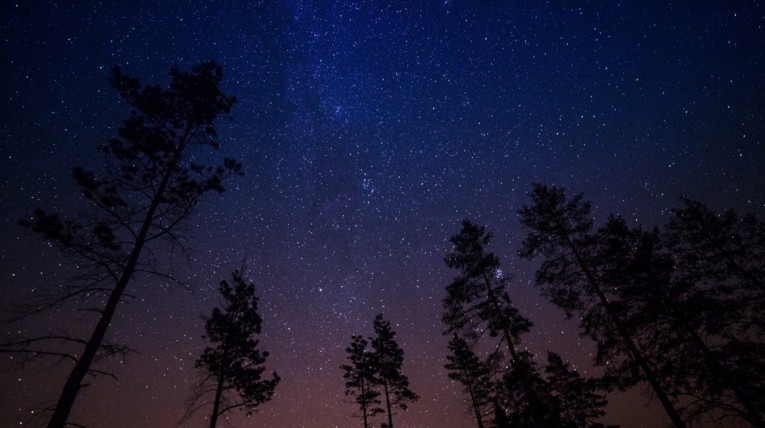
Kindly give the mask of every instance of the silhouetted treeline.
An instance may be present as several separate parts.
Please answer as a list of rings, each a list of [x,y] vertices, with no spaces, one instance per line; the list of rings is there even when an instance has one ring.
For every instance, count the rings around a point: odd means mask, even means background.
[[[519,253],[524,259],[543,258],[535,278],[545,298],[579,320],[581,331],[598,344],[594,364],[606,368],[603,378],[586,380],[566,365],[558,355],[549,351],[547,366],[541,371],[530,352],[519,352],[515,347],[532,325],[513,305],[505,289],[510,277],[499,269],[499,258],[486,250],[492,235],[466,219],[459,234],[452,237],[453,249],[445,259],[447,266],[460,272],[446,288],[443,321],[452,339],[449,344],[449,377],[462,383],[479,427],[539,426],[596,427],[605,405],[605,391],[630,388],[644,382],[649,385],[674,425],[682,428],[699,422],[716,423],[729,419],[763,428],[765,400],[765,224],[754,215],[739,217],[732,210],[717,214],[700,202],[684,199],[665,226],[648,230],[631,226],[614,214],[599,228],[594,227],[590,206],[580,193],[569,199],[561,188],[535,184],[530,195],[532,203],[518,211],[526,235]],[[508,357],[499,351],[505,347]]]
[[[596,228],[589,205],[580,194],[568,198],[562,188],[534,184],[530,203],[518,212],[526,234],[518,254],[524,259],[542,259],[535,279],[544,297],[580,322],[580,331],[598,345],[593,363],[605,369],[599,379],[583,378],[555,353],[549,351],[543,368],[531,352],[517,348],[533,325],[514,305],[506,289],[512,277],[501,270],[499,258],[487,250],[493,235],[466,219],[444,261],[457,275],[446,287],[442,317],[448,342],[447,375],[462,385],[478,427],[533,427],[598,428],[606,405],[605,392],[648,384],[676,428],[728,420],[765,428],[765,223],[754,215],[738,216],[733,210],[717,214],[702,203],[685,199],[664,226],[645,230],[613,215]],[[179,283],[155,256],[163,248],[181,245],[183,223],[207,192],[222,192],[226,177],[242,174],[239,162],[227,158],[217,165],[198,164],[199,152],[218,149],[215,121],[228,115],[235,99],[221,93],[222,68],[210,60],[185,72],[172,67],[169,87],[146,86],[115,67],[109,82],[132,109],[114,138],[98,148],[105,157],[104,165],[93,170],[77,167],[72,174],[87,206],[82,216],[67,219],[38,209],[19,223],[53,244],[79,268],[76,276],[52,294],[26,303],[4,326],[52,310],[78,308],[95,314],[93,332],[85,339],[50,329],[36,336],[3,336],[0,353],[13,354],[21,367],[44,356],[73,364],[56,404],[50,408],[50,428],[74,424],[69,414],[88,376],[113,375],[94,366],[99,360],[131,352],[126,345],[109,342],[107,332],[119,305],[137,274],[148,274]],[[210,427],[227,411],[239,407],[249,413],[272,397],[280,377],[262,378],[268,353],[258,348],[261,325],[254,288],[235,270],[230,283],[222,280],[219,290],[225,305],[213,310],[204,327],[209,345],[195,363],[205,379],[192,398],[191,413],[212,395]],[[354,397],[366,428],[375,416],[387,415],[382,427],[393,428],[393,414],[418,399],[402,370],[404,356],[390,323],[379,314],[374,321],[374,337],[353,336],[343,368],[346,394]]]
[[[536,274],[536,281],[547,299],[580,321],[581,332],[596,341],[598,351],[593,363],[606,368],[605,380],[611,388],[625,389],[647,381],[676,427],[681,427],[705,420],[719,422],[729,418],[764,427],[765,396],[765,224],[752,214],[739,218],[733,211],[717,214],[698,201],[685,200],[665,226],[648,230],[630,226],[620,217],[611,215],[601,227],[595,229],[589,205],[580,193],[568,199],[563,189],[536,184],[530,194],[532,203],[519,211],[521,222],[528,232],[519,254],[526,259],[541,257],[543,261]]]

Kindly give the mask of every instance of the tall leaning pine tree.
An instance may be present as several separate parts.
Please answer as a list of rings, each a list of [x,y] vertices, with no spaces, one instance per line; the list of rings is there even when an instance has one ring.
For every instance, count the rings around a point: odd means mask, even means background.
[[[617,302],[609,298],[608,291],[620,284],[611,284],[602,273],[597,235],[593,232],[593,222],[590,211],[590,203],[584,202],[581,193],[568,200],[563,189],[535,184],[531,193],[532,204],[519,209],[520,221],[528,232],[519,252],[522,257],[532,259],[540,255],[545,259],[536,274],[536,283],[543,287],[543,294],[553,303],[565,310],[568,315],[577,314],[583,321],[585,331],[600,323],[611,327],[605,330],[613,333],[609,340],[614,340],[621,344],[627,353],[630,361],[650,385],[673,424],[678,428],[684,428],[685,424],[664,386],[657,375],[654,365],[639,347],[620,310]]]
[[[660,382],[675,400],[679,411],[689,424],[711,418],[739,419],[763,428],[762,379],[751,374],[763,372],[765,351],[754,330],[763,324],[755,318],[762,317],[762,279],[756,281],[758,269],[762,273],[765,229],[753,216],[740,223],[732,211],[719,215],[706,209],[698,202],[686,201],[683,208],[674,210],[672,219],[662,232],[658,227],[651,230],[628,226],[624,219],[612,215],[597,232],[599,268],[596,273],[605,283],[617,285],[609,288],[608,296],[612,305],[617,308],[638,347],[648,357]],[[598,340],[598,361],[610,361],[608,372],[621,383],[632,377],[634,363],[623,357],[623,344],[617,340]],[[607,337],[601,322],[587,322],[591,338]],[[594,320],[589,315],[583,320]]]
[[[97,359],[118,306],[137,273],[148,272],[167,277],[168,273],[157,270],[156,251],[160,243],[179,240],[179,228],[204,194],[211,191],[222,192],[225,176],[242,173],[239,162],[226,158],[220,165],[203,165],[194,160],[207,158],[205,151],[219,148],[215,124],[216,119],[227,116],[235,100],[221,93],[222,68],[211,60],[197,66],[188,73],[172,67],[170,87],[143,86],[138,79],[124,75],[118,67],[113,70],[110,83],[131,108],[116,137],[98,149],[106,157],[104,166],[93,171],[80,167],[75,168],[73,176],[82,193],[86,214],[76,218],[64,219],[39,209],[21,223],[55,244],[87,274],[52,300],[42,303],[42,307],[56,307],[66,301],[82,299],[89,308],[96,300],[100,305],[93,329],[83,348],[76,353],[75,364],[65,382],[48,427],[61,428],[66,425],[78,394],[93,363]]]

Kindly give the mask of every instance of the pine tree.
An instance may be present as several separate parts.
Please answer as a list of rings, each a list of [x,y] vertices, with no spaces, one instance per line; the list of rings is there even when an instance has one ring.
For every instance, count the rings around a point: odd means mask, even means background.
[[[239,408],[245,411],[246,415],[251,415],[259,405],[271,400],[275,389],[281,378],[274,372],[271,379],[264,379],[265,363],[269,354],[258,348],[259,340],[254,337],[261,333],[262,319],[258,313],[258,298],[255,294],[255,287],[252,282],[248,283],[243,279],[241,271],[233,271],[231,284],[225,280],[221,281],[219,289],[224,303],[221,308],[214,308],[211,317],[206,320],[204,338],[211,342],[212,346],[206,347],[201,355],[196,361],[196,367],[204,372],[206,382],[193,398],[191,407],[192,411],[199,407],[207,392],[213,392],[210,428],[215,428],[219,416],[229,411]]]
[[[700,202],[684,199],[682,207],[673,210],[672,218],[663,231],[662,239],[673,265],[670,291],[672,304],[662,308],[673,321],[678,341],[670,345],[675,352],[682,352],[684,362],[666,370],[679,390],[692,391],[693,399],[686,406],[686,413],[692,416],[711,412],[744,420],[756,427],[765,427],[765,377],[753,374],[765,372],[765,345],[761,340],[765,333],[765,223],[754,215],[738,216],[732,209],[718,215]]]
[[[604,333],[599,342],[611,341],[622,348],[633,368],[633,376],[639,375],[649,383],[676,428],[685,428],[685,423],[660,380],[652,363],[638,346],[627,322],[619,310],[618,300],[606,294],[620,285],[608,282],[599,270],[602,265],[598,257],[598,240],[594,233],[589,203],[584,202],[581,194],[567,200],[563,189],[536,184],[530,194],[533,204],[519,210],[521,222],[528,231],[519,253],[522,257],[531,259],[541,254],[545,259],[536,274],[537,284],[544,287],[543,294],[552,302],[565,310],[568,315],[578,314],[582,319],[584,329],[606,326],[599,332]]]
[[[66,425],[77,396],[87,375],[94,372],[91,365],[103,355],[111,352],[105,338],[117,308],[137,272],[148,272],[171,278],[168,273],[158,270],[156,257],[159,241],[178,243],[178,229],[204,194],[210,191],[223,192],[223,180],[230,174],[242,174],[239,163],[229,159],[216,166],[207,166],[195,162],[192,152],[219,148],[214,122],[229,113],[235,99],[224,95],[219,88],[222,77],[221,67],[211,61],[200,64],[187,73],[173,67],[170,71],[171,83],[167,89],[156,86],[142,86],[138,79],[125,76],[118,67],[113,70],[110,82],[132,109],[120,128],[118,136],[99,148],[107,160],[101,174],[78,166],[72,175],[82,192],[86,214],[77,218],[64,219],[39,209],[21,223],[55,244],[79,266],[81,274],[59,294],[30,308],[29,313],[35,314],[47,308],[56,308],[69,301],[80,301],[99,316],[88,340],[69,338],[68,343],[84,344],[84,348],[69,355],[75,363],[66,381],[48,426],[60,428]],[[36,339],[16,340],[9,343],[11,349],[20,344],[42,344],[52,337],[44,336]],[[24,347],[9,350],[29,355],[48,355],[52,352]],[[93,311],[93,302],[100,306]]]
[[[343,376],[346,388],[345,394],[355,396],[355,400],[361,411],[364,428],[368,428],[370,423],[367,419],[385,411],[377,405],[381,403],[379,399],[380,393],[377,389],[378,380],[374,371],[371,352],[367,350],[368,343],[361,335],[353,335],[350,347],[346,348],[348,364],[341,366],[341,368],[344,372]]]
[[[385,399],[388,421],[387,428],[393,428],[392,407],[398,407],[405,411],[408,407],[408,403],[417,401],[418,395],[409,389],[408,377],[401,372],[404,359],[404,352],[395,340],[396,333],[392,328],[390,322],[385,320],[382,314],[375,316],[374,325],[375,337],[370,338],[373,351],[371,361],[377,382],[382,388],[382,394]]]
[[[459,333],[472,340],[476,340],[487,331],[491,337],[502,335],[512,360],[518,357],[514,346],[519,340],[521,334],[529,331],[532,324],[527,318],[523,317],[513,305],[506,289],[509,278],[499,272],[499,259],[492,253],[486,252],[486,247],[492,239],[491,233],[467,220],[463,220],[461,232],[450,239],[455,248],[445,257],[445,262],[449,268],[458,269],[460,274],[447,286],[447,297],[442,301],[445,312],[442,319],[447,328],[446,334]]]
[[[657,377],[669,396],[677,400],[679,413],[690,422],[713,414],[712,418],[731,417],[746,420],[756,426],[763,426],[758,393],[750,388],[757,384],[752,374],[763,368],[764,352],[747,353],[752,359],[724,352],[725,344],[750,340],[737,326],[757,325],[741,318],[757,312],[745,309],[755,301],[757,291],[747,292],[736,285],[735,273],[714,267],[713,252],[724,247],[719,240],[704,249],[697,249],[691,236],[682,239],[681,221],[691,221],[695,228],[703,224],[704,232],[695,236],[713,237],[714,223],[725,216],[710,215],[704,220],[697,215],[700,204],[685,201],[696,208],[672,220],[663,233],[657,228],[645,231],[639,227],[628,227],[623,219],[612,215],[596,233],[598,274],[604,284],[619,284],[609,292],[610,302],[622,317],[623,325],[652,366]],[[584,316],[585,332],[598,341],[597,363],[609,363],[608,375],[620,387],[628,386],[641,378],[639,368],[633,359],[625,358],[622,343],[609,335],[610,328],[597,317]],[[726,230],[717,236],[729,240],[728,249],[736,251],[744,240],[737,240],[735,230]],[[737,298],[728,299],[730,287],[736,287]],[[699,273],[711,268],[717,272],[711,277]],[[740,266],[756,266],[744,261]],[[689,260],[694,266],[685,265]]]

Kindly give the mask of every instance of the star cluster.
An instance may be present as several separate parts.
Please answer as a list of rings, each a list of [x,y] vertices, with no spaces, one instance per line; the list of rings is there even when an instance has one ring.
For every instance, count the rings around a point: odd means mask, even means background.
[[[98,379],[77,399],[76,420],[94,426],[170,426],[178,421],[195,380],[194,361],[204,345],[202,316],[218,303],[217,283],[244,262],[250,279],[257,284],[264,318],[262,346],[272,353],[267,366],[283,377],[275,397],[245,422],[244,415],[231,415],[232,426],[293,427],[358,427],[339,369],[352,334],[371,335],[373,315],[384,312],[406,354],[404,369],[421,400],[396,417],[402,427],[473,427],[460,387],[447,379],[443,366],[447,350],[440,319],[444,288],[453,276],[442,262],[462,218],[469,218],[497,232],[492,249],[501,259],[504,273],[514,276],[510,293],[517,307],[536,324],[522,345],[538,355],[553,349],[587,374],[592,346],[560,312],[543,300],[533,283],[534,265],[514,257],[523,234],[516,215],[534,181],[562,185],[591,199],[599,221],[612,211],[646,226],[662,223],[683,194],[715,207],[765,214],[765,9],[758,1],[681,3],[657,2],[345,1],[136,1],[126,2],[6,2],[1,6],[3,83],[0,87],[0,298],[4,303],[43,293],[65,280],[73,268],[44,242],[16,224],[37,206],[67,214],[80,211],[70,173],[74,165],[97,166],[101,160],[94,148],[112,136],[127,110],[106,81],[110,68],[116,64],[145,82],[166,83],[169,66],[188,68],[208,58],[224,66],[224,91],[237,97],[232,120],[218,123],[223,155],[241,159],[246,176],[228,182],[226,193],[206,198],[190,221],[188,260],[177,257],[172,272],[191,284],[191,293],[155,280],[136,281],[109,334],[139,350],[125,361],[108,362],[120,380]],[[63,364],[55,369],[0,374],[0,426],[14,426],[28,417],[30,405],[55,398],[67,373]],[[663,425],[662,415],[644,417],[650,400],[636,393],[613,396],[607,420],[627,428]],[[77,328],[88,331],[78,314],[54,313],[40,320],[40,325],[67,318]]]

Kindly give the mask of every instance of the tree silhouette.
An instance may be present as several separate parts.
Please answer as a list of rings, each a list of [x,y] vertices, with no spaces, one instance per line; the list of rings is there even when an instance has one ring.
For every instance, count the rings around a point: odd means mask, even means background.
[[[236,270],[232,274],[231,284],[225,280],[221,281],[219,290],[223,299],[222,308],[214,307],[211,317],[206,320],[204,337],[214,345],[205,348],[202,354],[196,361],[195,366],[204,373],[204,378],[191,400],[187,417],[203,406],[211,404],[204,399],[212,394],[212,412],[210,418],[210,428],[215,428],[219,416],[231,410],[239,408],[245,411],[248,416],[252,414],[258,405],[271,400],[275,389],[281,378],[274,372],[271,379],[263,379],[264,365],[269,354],[258,349],[259,341],[253,337],[261,333],[262,318],[258,315],[258,298],[255,294],[255,287],[252,282],[246,283],[240,271]]]
[[[692,297],[695,293],[688,283],[673,281],[675,259],[666,249],[662,236],[658,229],[646,231],[638,227],[628,227],[624,219],[611,215],[603,226],[595,232],[597,261],[599,265],[596,270],[603,283],[610,284],[609,298],[612,306],[620,315],[624,328],[650,364],[657,379],[669,396],[675,399],[675,405],[682,417],[691,424],[694,417],[687,410],[688,399],[677,400],[688,391],[701,392],[699,388],[690,385],[695,378],[711,376],[702,355],[688,341],[694,336],[700,320],[693,314],[701,309],[698,300]],[[585,330],[598,344],[596,363],[604,365],[608,362],[607,376],[611,384],[624,389],[643,379],[642,373],[634,358],[630,358],[621,341],[613,335],[614,328],[602,318],[587,316],[582,319]]]
[[[708,416],[716,419],[733,418],[746,421],[757,427],[763,427],[763,377],[751,375],[765,370],[765,347],[757,338],[762,336],[762,290],[757,284],[757,276],[762,270],[763,227],[753,215],[740,222],[732,210],[720,216],[710,211],[701,203],[685,200],[682,208],[674,210],[670,223],[662,229],[643,230],[639,227],[628,227],[624,220],[612,215],[594,235],[596,271],[603,284],[609,284],[609,302],[621,318],[623,327],[649,362],[658,381],[674,401],[679,413],[689,424]],[[607,374],[614,385],[625,388],[642,379],[640,368],[634,358],[624,357],[629,354],[602,313],[593,311],[581,319],[585,332],[598,342],[597,364],[608,363]]]
[[[522,257],[531,259],[541,254],[545,259],[536,274],[537,284],[544,287],[543,294],[552,302],[565,310],[568,317],[577,314],[582,320],[581,324],[585,331],[598,341],[599,345],[608,344],[622,349],[634,379],[644,379],[648,381],[675,427],[682,428],[686,425],[656,373],[654,366],[637,344],[627,322],[621,312],[618,297],[607,294],[618,288],[620,284],[608,282],[608,275],[598,269],[603,266],[598,253],[598,240],[592,230],[593,226],[589,203],[583,201],[581,193],[568,200],[563,189],[535,184],[531,193],[532,205],[523,207],[519,212],[522,224],[528,231],[519,252]]]
[[[745,420],[757,427],[765,427],[765,376],[754,374],[765,373],[765,345],[762,340],[765,334],[765,223],[753,214],[739,217],[732,209],[718,215],[700,202],[684,198],[682,207],[673,210],[672,218],[663,231],[662,238],[673,264],[670,292],[673,304],[664,307],[664,316],[672,320],[677,340],[671,344],[676,352],[681,352],[686,363],[667,368],[673,385],[693,392],[684,396],[691,399],[686,411],[689,417],[715,411],[720,413],[719,417],[733,417]]]
[[[364,424],[364,428],[368,428],[368,417],[384,412],[384,410],[377,406],[381,403],[379,399],[380,393],[376,388],[378,381],[372,365],[372,354],[367,349],[368,342],[362,336],[354,335],[350,347],[346,348],[348,364],[340,366],[344,372],[343,376],[346,388],[345,394],[355,396],[355,401],[359,406],[361,411]]]
[[[77,166],[73,174],[88,207],[87,215],[76,218],[64,219],[39,209],[20,223],[56,245],[80,267],[77,280],[51,298],[32,303],[28,312],[33,314],[75,300],[97,313],[98,319],[89,339],[69,339],[83,348],[68,355],[74,362],[50,421],[49,427],[65,426],[86,374],[95,372],[90,365],[110,350],[105,337],[117,307],[136,273],[155,273],[169,280],[169,275],[158,269],[154,251],[161,241],[178,243],[180,227],[204,194],[210,191],[222,192],[225,176],[242,173],[238,162],[226,159],[218,166],[206,166],[195,162],[190,152],[219,147],[214,121],[228,114],[235,99],[224,95],[219,88],[222,77],[221,67],[209,60],[184,73],[177,68],[170,69],[171,83],[167,89],[156,86],[142,86],[138,79],[125,76],[119,68],[114,68],[109,82],[132,108],[119,130],[118,136],[99,148],[107,160],[101,174]],[[30,348],[58,338],[43,336],[33,339],[12,339],[5,346],[6,351],[32,355],[45,355],[52,352]]]
[[[493,337],[502,335],[512,359],[517,359],[517,354],[514,344],[518,342],[521,334],[529,331],[532,324],[529,320],[522,316],[514,306],[505,288],[509,278],[499,272],[499,259],[492,253],[487,253],[485,249],[492,237],[491,233],[467,220],[463,220],[461,232],[450,239],[455,248],[445,257],[445,262],[449,268],[458,269],[460,273],[447,287],[447,297],[442,301],[445,312],[442,319],[447,328],[446,334],[461,333],[468,339],[476,340],[487,332]]]
[[[444,366],[449,372],[447,377],[461,383],[471,399],[471,406],[477,422],[478,428],[484,428],[483,417],[492,407],[493,385],[492,376],[496,371],[490,362],[482,362],[478,356],[473,352],[466,341],[455,333],[448,346],[451,353],[447,357],[448,363]]]
[[[371,359],[372,368],[375,375],[376,382],[382,387],[382,394],[385,399],[388,423],[382,425],[388,428],[393,428],[392,407],[398,407],[406,411],[409,402],[417,401],[418,395],[409,389],[408,377],[401,372],[402,365],[404,360],[404,352],[395,340],[396,333],[392,328],[389,321],[384,320],[383,315],[379,314],[375,317],[374,324],[375,337],[370,338],[373,351]]]
[[[459,270],[459,273],[446,288],[447,296],[443,300],[444,313],[442,320],[447,327],[446,333],[456,334],[461,333],[471,342],[464,342],[471,349],[487,332],[490,337],[500,336],[511,357],[511,365],[519,357],[514,345],[519,343],[521,334],[528,332],[532,325],[531,321],[521,315],[514,306],[505,288],[511,279],[500,271],[500,262],[496,255],[487,251],[487,246],[491,243],[492,234],[469,220],[463,220],[460,233],[450,239],[455,248],[444,259],[447,267]],[[492,355],[500,355],[499,349]]]

